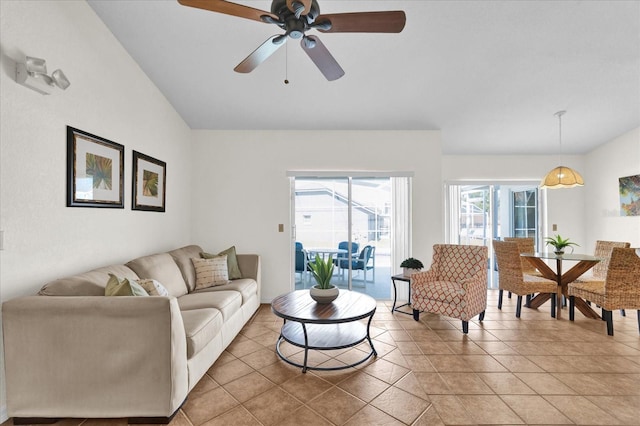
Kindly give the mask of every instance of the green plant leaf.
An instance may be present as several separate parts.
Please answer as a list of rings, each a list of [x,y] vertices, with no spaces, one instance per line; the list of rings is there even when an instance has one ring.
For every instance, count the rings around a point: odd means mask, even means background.
[[[309,263],[309,267],[314,278],[318,284],[318,288],[323,289],[328,289],[332,287],[330,283],[333,274],[334,268],[333,260],[331,254],[326,261],[318,254],[316,254],[315,260]]]

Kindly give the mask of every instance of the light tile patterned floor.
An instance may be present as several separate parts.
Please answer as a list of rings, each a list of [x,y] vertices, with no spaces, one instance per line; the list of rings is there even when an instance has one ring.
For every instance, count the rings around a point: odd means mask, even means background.
[[[615,337],[606,336],[605,322],[583,318],[577,311],[575,323],[569,322],[566,308],[561,320],[551,319],[548,303],[536,311],[524,308],[521,319],[515,319],[515,299],[505,299],[502,311],[496,309],[497,291],[490,291],[487,313],[484,322],[471,321],[468,336],[462,335],[460,321],[424,313],[417,323],[408,315],[389,313],[390,302],[379,302],[371,330],[378,356],[357,368],[334,372],[310,371],[306,374],[280,360],[273,349],[283,321],[272,314],[269,305],[264,305],[193,390],[171,424],[175,426],[258,425],[368,425],[580,424],[585,425],[640,425],[640,341],[636,312],[631,310],[625,318],[614,312]],[[356,348],[312,354],[311,361],[317,365],[343,365],[363,355],[368,348],[363,344]],[[57,424],[64,426],[126,425],[125,419],[65,419]],[[302,355],[298,348],[289,345],[283,350],[299,361]]]

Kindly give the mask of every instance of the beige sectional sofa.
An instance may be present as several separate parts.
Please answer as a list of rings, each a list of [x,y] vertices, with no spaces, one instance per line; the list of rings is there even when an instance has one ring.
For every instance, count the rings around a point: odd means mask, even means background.
[[[224,285],[195,290],[196,274],[191,259],[200,257],[202,247],[191,245],[168,252],[141,257],[122,265],[107,266],[78,275],[53,281],[45,285],[38,295],[23,297],[4,302],[2,312],[8,414],[16,423],[55,418],[114,418],[129,417],[131,421],[169,421],[186,399],[189,392],[257,310],[260,300],[260,256],[241,254],[236,256],[243,277]],[[126,279],[155,279],[168,289],[170,297],[105,297],[105,287],[110,273]]]

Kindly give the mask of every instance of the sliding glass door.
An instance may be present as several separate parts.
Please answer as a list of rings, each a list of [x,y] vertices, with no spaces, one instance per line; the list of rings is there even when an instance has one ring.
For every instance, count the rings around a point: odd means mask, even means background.
[[[407,183],[407,178],[398,178],[387,176],[364,177],[348,176],[341,177],[295,176],[292,181],[293,246],[295,250],[294,281],[296,289],[309,288],[315,284],[307,265],[318,256],[328,259],[330,255],[336,266],[331,283],[341,288],[363,292],[375,298],[388,300],[391,296],[391,260],[394,243],[394,217],[393,198],[407,200],[408,185],[397,185],[397,178]],[[401,221],[405,228],[398,235],[407,235],[410,221]],[[404,194],[398,198],[398,186]],[[402,206],[401,212],[407,211],[407,206]],[[401,249],[400,255],[406,255],[405,250]]]
[[[492,240],[508,237],[533,237],[537,248],[539,244],[539,234],[541,215],[537,182],[511,184],[498,182],[486,184],[448,184],[446,205],[447,211],[447,241],[454,244],[482,245],[487,246],[490,254],[488,285],[493,288],[498,286],[497,279],[494,273],[495,267],[495,261],[493,253]]]

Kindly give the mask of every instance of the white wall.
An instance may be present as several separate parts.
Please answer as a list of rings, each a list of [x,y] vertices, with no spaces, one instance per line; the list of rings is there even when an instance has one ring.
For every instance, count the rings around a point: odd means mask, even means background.
[[[584,172],[586,196],[585,210],[587,227],[586,232],[587,240],[592,243],[591,250],[593,250],[596,240],[629,241],[632,247],[640,247],[640,216],[620,216],[619,184],[618,179],[622,177],[640,174],[640,128],[637,128],[595,149],[586,156],[585,161],[586,168]]]
[[[479,156],[444,156],[442,165],[444,181],[467,180],[496,181],[532,181],[539,182],[545,174],[558,165],[558,159],[557,155],[543,156]],[[585,196],[585,186],[568,189],[547,190],[547,209],[548,215],[546,219],[547,229],[542,229],[543,235],[553,235],[557,233],[578,243],[583,248],[588,247],[585,232],[585,216],[584,212]],[[563,156],[563,163],[581,172],[585,169],[583,157],[579,156]],[[557,232],[551,229],[552,224],[558,224]],[[586,250],[587,254],[594,250]]]
[[[84,1],[1,1],[0,5],[1,52],[0,83],[0,228],[4,233],[4,250],[0,251],[0,302],[21,295],[34,294],[47,280],[84,271],[105,264],[122,262],[138,256],[177,247],[190,241],[190,130],[163,96],[126,52]],[[125,209],[66,208],[66,125],[75,127],[125,145]],[[133,149],[167,162],[167,213],[131,211],[131,153]],[[71,82],[71,86],[64,92],[58,89],[53,95],[44,96],[15,83],[15,60],[24,60],[25,55],[46,58],[49,72],[61,67]],[[2,396],[4,400],[4,367],[0,361]],[[5,402],[0,407],[0,422],[6,418]]]
[[[208,250],[221,250],[234,244],[241,253],[259,253],[262,257],[262,302],[268,302],[278,295],[291,289],[291,255],[290,182],[285,173],[289,170],[308,170],[319,171],[336,170],[413,171],[413,256],[425,259],[431,259],[431,245],[443,241],[441,200],[440,133],[432,131],[235,131],[194,131],[193,156],[193,209],[192,232],[193,240]],[[286,232],[278,233],[278,224],[284,224]]]

